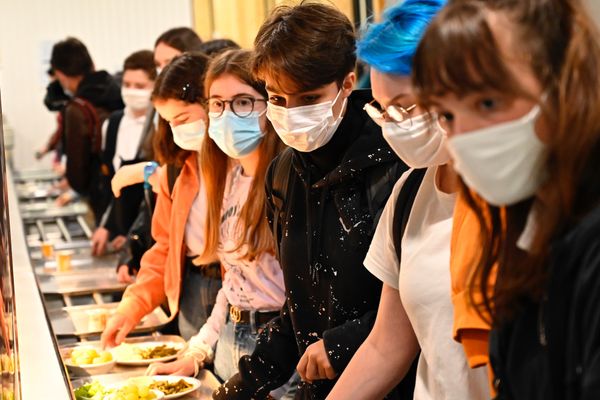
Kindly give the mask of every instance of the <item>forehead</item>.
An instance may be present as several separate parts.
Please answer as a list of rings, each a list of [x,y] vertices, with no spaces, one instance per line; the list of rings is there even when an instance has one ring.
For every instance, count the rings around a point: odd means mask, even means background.
[[[123,81],[127,81],[144,82],[150,81],[150,79],[147,72],[141,69],[126,69],[123,73]]]
[[[162,42],[161,42],[154,48],[154,56],[155,60],[160,60],[171,59],[180,54],[182,52]]]
[[[168,121],[172,120],[176,116],[184,112],[192,112],[197,109],[203,107],[199,104],[195,103],[187,103],[181,100],[173,99],[158,99],[153,101],[154,106],[161,116]]]
[[[233,74],[223,74],[214,79],[211,84],[209,90],[209,96],[230,97],[243,93],[262,98],[263,96],[252,87]]]
[[[400,95],[410,95],[414,94],[411,78],[407,76],[384,73],[372,68],[370,73],[371,79],[371,85],[373,97],[382,105],[386,104],[394,98]]]

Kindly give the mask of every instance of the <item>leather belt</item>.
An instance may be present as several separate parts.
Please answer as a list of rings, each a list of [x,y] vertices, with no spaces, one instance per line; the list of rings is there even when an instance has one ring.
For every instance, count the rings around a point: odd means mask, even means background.
[[[279,311],[262,312],[258,311],[242,310],[235,306],[230,305],[229,312],[229,318],[233,323],[238,324],[242,324],[255,325],[256,327],[260,327],[279,315]]]

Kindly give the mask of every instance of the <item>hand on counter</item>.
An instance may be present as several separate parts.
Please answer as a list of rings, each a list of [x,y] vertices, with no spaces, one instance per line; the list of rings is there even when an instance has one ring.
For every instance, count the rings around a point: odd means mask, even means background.
[[[189,376],[193,376],[197,375],[197,369],[196,364],[193,358],[187,356],[172,362],[166,363],[154,363],[150,365],[147,369],[145,374],[150,376],[153,375],[168,375]],[[199,369],[202,366],[198,366]]]
[[[303,381],[311,382],[315,380],[330,379],[334,379],[337,375],[331,364],[327,355],[323,340],[322,339],[307,347],[297,366],[298,373]]]
[[[106,228],[100,227],[94,231],[91,239],[92,247],[92,253],[91,251],[92,256],[98,256],[103,255],[106,251],[107,246],[109,237],[109,232]]]
[[[126,243],[127,241],[127,237],[123,235],[118,235],[111,241],[110,246],[111,247],[113,251],[117,251],[121,250]]]
[[[128,265],[124,264],[125,265],[120,265],[117,270],[117,280],[121,283],[130,284],[134,282],[135,281],[134,277],[129,274],[129,269]]]
[[[108,321],[104,330],[101,336],[101,345],[103,349],[109,347],[114,347],[121,344],[129,333],[136,326],[136,322],[134,322],[121,313],[115,313]]]

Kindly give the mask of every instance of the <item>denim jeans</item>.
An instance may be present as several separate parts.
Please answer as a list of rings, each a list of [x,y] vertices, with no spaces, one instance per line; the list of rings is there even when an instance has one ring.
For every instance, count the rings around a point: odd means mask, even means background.
[[[254,332],[251,326],[247,324],[235,324],[228,319],[225,325],[222,329],[216,347],[214,363],[214,371],[217,376],[224,381],[230,378],[238,372],[238,362],[241,357],[252,353],[256,345],[258,333]],[[270,393],[276,399],[286,400],[293,399],[296,388],[300,380],[296,372],[289,381],[281,387]]]
[[[196,267],[187,262],[185,267],[179,304],[178,326],[181,336],[186,340],[188,340],[199,331],[209,317],[215,302],[217,294],[222,285],[221,279],[217,279],[204,276],[196,270],[191,269]]]

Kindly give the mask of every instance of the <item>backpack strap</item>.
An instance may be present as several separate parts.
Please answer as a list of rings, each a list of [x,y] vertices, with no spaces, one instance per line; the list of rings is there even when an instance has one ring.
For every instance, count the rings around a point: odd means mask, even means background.
[[[280,258],[280,235],[279,228],[280,222],[285,216],[285,200],[287,197],[289,188],[292,163],[293,150],[291,148],[287,148],[278,156],[272,175],[272,189],[271,196],[274,210],[273,214],[272,229],[273,236],[276,242],[275,247],[276,254],[278,261]]]
[[[176,181],[183,167],[179,167],[173,164],[167,164],[167,178],[168,182],[169,194],[172,198],[173,189]]]
[[[395,204],[393,219],[392,236],[393,234],[393,242],[399,264],[401,261],[402,239],[405,232],[410,214],[419,188],[426,172],[428,168],[423,168],[421,169],[416,169],[410,172],[401,189]]]
[[[396,182],[407,169],[406,165],[403,163],[397,162],[389,168],[374,168],[368,176],[366,183],[367,198],[370,215],[373,216],[373,221],[371,235],[375,230],[384,208]]]
[[[120,110],[114,112],[109,116],[108,121],[105,144],[102,154],[102,161],[103,163],[109,171],[113,171],[113,159],[116,152],[116,146],[119,127],[124,114],[124,110]]]
[[[101,147],[102,142],[101,137],[101,122],[97,112],[94,106],[88,101],[80,97],[75,97],[72,101],[83,113],[85,115],[88,122],[92,145],[92,152],[97,155],[100,155],[102,150]]]

